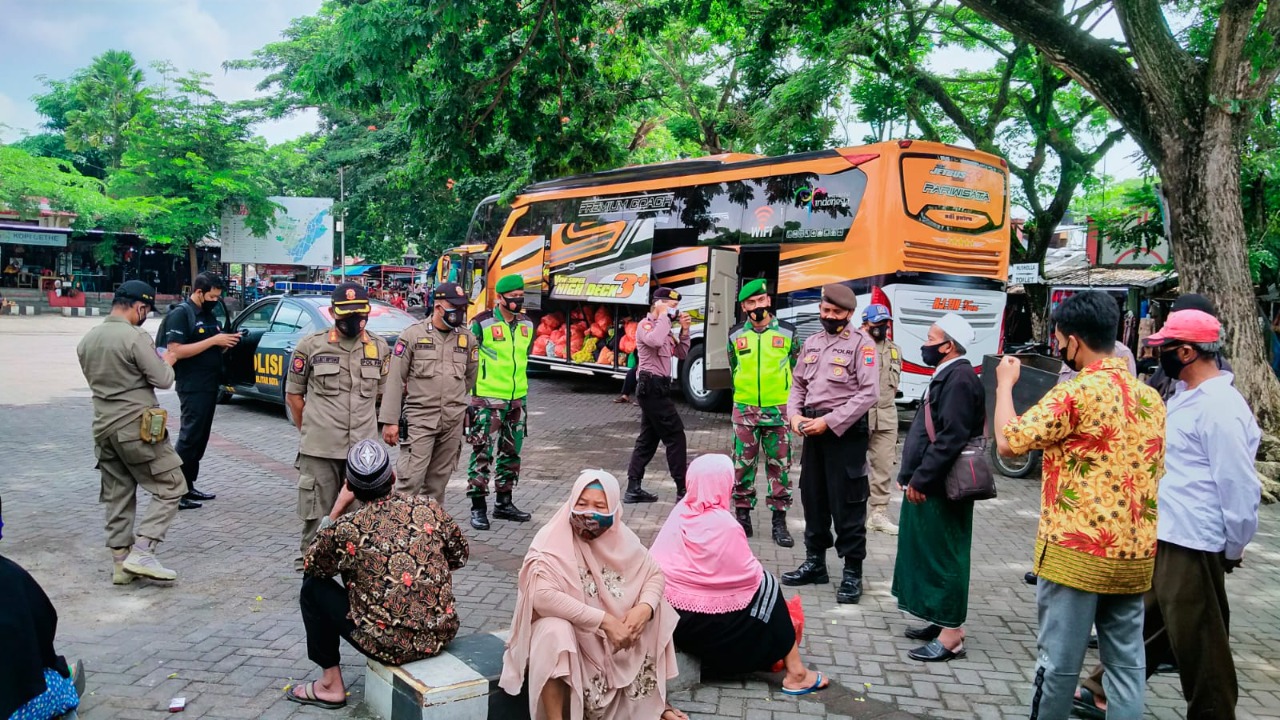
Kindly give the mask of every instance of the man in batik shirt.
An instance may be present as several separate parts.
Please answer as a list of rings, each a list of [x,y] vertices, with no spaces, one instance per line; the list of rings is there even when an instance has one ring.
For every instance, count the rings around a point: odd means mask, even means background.
[[[321,679],[295,687],[285,694],[290,701],[332,709],[345,706],[345,686],[341,676],[339,638],[344,637],[363,654],[388,664],[398,665],[434,656],[454,638],[459,627],[450,573],[464,566],[469,556],[468,544],[453,519],[430,496],[407,496],[391,493],[395,478],[385,446],[365,439],[352,448],[347,457],[345,486],[306,554],[300,602],[307,639],[309,658],[324,670]],[[344,516],[354,499],[364,503],[360,509]],[[343,585],[329,579],[341,572]]]

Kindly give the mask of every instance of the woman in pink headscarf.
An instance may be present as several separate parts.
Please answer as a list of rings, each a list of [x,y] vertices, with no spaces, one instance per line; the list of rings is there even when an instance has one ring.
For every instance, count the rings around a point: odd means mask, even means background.
[[[620,490],[615,477],[602,470],[584,470],[579,476],[566,503],[535,536],[519,574],[517,603],[499,687],[517,696],[527,677],[532,720],[586,719],[591,720],[688,720],[686,715],[666,704],[666,680],[678,675],[672,635],[679,617],[663,598],[663,575],[635,534],[621,522]]]
[[[652,546],[651,553],[666,578],[665,599],[679,611],[680,619],[674,634],[675,643],[682,650],[700,658],[704,671],[720,674],[739,674],[768,670],[781,660],[786,670],[782,691],[789,695],[804,695],[826,688],[828,681],[821,672],[810,671],[800,658],[795,630],[776,578],[765,571],[751,551],[744,530],[732,513],[733,463],[726,455],[699,456],[687,469],[687,495],[675,506]]]

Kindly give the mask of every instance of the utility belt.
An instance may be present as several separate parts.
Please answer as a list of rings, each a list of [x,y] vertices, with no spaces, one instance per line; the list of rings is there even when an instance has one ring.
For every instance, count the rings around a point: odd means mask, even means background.
[[[668,376],[660,375],[646,371],[639,371],[637,377],[637,396],[642,397],[652,394],[665,394],[670,392],[673,379]]]
[[[849,429],[843,437],[860,438],[868,438],[870,435],[869,412],[858,419]],[[809,419],[824,417],[833,411],[814,408],[809,406],[803,406],[801,409],[801,416]]]
[[[820,418],[832,412],[828,410],[823,410],[807,406],[803,406],[801,410],[802,416],[808,418]]]

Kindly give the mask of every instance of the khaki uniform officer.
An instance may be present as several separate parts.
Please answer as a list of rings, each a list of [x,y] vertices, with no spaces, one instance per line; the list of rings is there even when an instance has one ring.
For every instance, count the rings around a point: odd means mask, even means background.
[[[898,417],[896,401],[902,370],[902,356],[899,348],[888,336],[888,327],[891,316],[888,308],[880,304],[872,304],[862,313],[863,329],[875,342],[879,374],[879,399],[868,415],[871,434],[868,453],[871,469],[868,529],[896,535],[899,530],[890,518],[888,510],[893,472],[896,461],[896,447],[898,435]]]
[[[447,483],[459,459],[463,440],[463,425],[469,401],[469,390],[475,385],[478,363],[477,338],[464,326],[467,297],[455,283],[443,283],[434,292],[434,309],[431,316],[407,328],[400,336],[392,353],[390,381],[382,403],[379,418],[383,426],[383,439],[389,445],[396,446],[402,403],[408,426],[408,438],[397,463],[396,492],[408,495],[426,494],[442,504]]]
[[[338,286],[333,293],[332,310],[335,320],[334,327],[311,334],[300,340],[291,356],[286,385],[286,400],[301,434],[299,455],[295,466],[298,470],[298,514],[303,523],[301,548],[304,555],[319,528],[321,519],[330,513],[341,489],[348,450],[362,439],[377,438],[376,402],[384,386],[389,366],[390,348],[382,338],[365,332],[370,306],[366,288],[348,281]]]
[[[850,325],[857,298],[850,288],[840,284],[824,285],[819,313],[824,332],[815,333],[803,343],[786,407],[793,431],[804,436],[800,489],[805,521],[806,560],[797,570],[783,574],[782,583],[788,586],[829,583],[825,561],[826,551],[834,545],[845,566],[837,597],[839,603],[858,603],[862,593],[862,565],[866,555],[866,514],[869,491],[867,452],[870,434],[866,415],[880,397],[875,344],[867,334]]]
[[[177,514],[179,498],[187,491],[181,468],[182,461],[168,441],[162,415],[156,418],[159,434],[153,433],[149,410],[157,408],[155,388],[167,388],[173,385],[175,356],[168,350],[160,357],[149,334],[140,327],[154,306],[155,290],[145,283],[137,280],[124,283],[116,290],[109,316],[98,326],[89,331],[77,346],[78,361],[92,393],[95,451],[101,476],[100,502],[106,505],[107,546],[112,550],[114,584],[128,584],[136,575],[164,581],[176,580],[176,573],[162,566],[153,553]],[[140,485],[153,496],[135,537],[136,490]]]

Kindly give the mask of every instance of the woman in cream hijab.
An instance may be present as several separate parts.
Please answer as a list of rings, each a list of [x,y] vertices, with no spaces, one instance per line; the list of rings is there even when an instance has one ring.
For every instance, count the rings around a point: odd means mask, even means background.
[[[620,490],[616,478],[603,470],[585,470],[580,474],[565,504],[533,540],[519,575],[517,603],[500,685],[508,694],[518,695],[527,675],[531,717],[535,720],[585,719],[590,720],[687,720],[687,716],[666,704],[666,680],[677,675],[672,635],[679,616],[664,599],[664,581],[660,570],[636,535],[621,522]]]

